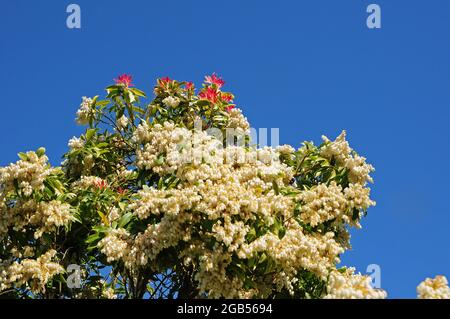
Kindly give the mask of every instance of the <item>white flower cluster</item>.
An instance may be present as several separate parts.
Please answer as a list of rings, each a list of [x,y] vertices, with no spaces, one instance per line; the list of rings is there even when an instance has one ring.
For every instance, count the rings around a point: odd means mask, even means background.
[[[173,123],[165,122],[164,125],[156,124],[150,130],[146,124],[141,124],[135,132],[134,139],[137,143],[144,144],[143,148],[138,148],[136,154],[136,166],[142,169],[151,170],[158,174],[168,174],[172,173],[178,169],[178,165],[195,160],[192,151],[192,144],[199,144],[207,134],[203,132],[196,134],[186,129],[177,127]],[[144,132],[147,127],[148,131]]]
[[[81,178],[77,181],[72,184],[72,187],[79,189],[86,189],[90,187],[94,187],[107,182],[102,179],[102,178],[95,176],[81,176]]]
[[[321,155],[329,160],[334,159],[339,164],[345,167],[349,170],[349,178],[350,182],[365,185],[366,182],[373,182],[373,181],[369,174],[374,171],[374,167],[371,165],[366,163],[366,159],[356,154],[346,140],[346,133],[344,130],[336,139],[335,141],[331,141],[325,136],[321,136],[326,145],[321,148]]]
[[[293,281],[298,269],[306,269],[315,273],[321,278],[325,280],[328,274],[330,268],[340,261],[338,256],[345,251],[334,239],[334,234],[330,232],[323,234],[305,234],[300,226],[295,223],[290,223],[285,235],[282,239],[271,233],[266,234],[249,244],[244,244],[238,254],[239,258],[247,258],[252,256],[258,252],[264,252],[279,264],[288,277]]]
[[[177,97],[168,96],[162,101],[166,106],[170,107],[175,108],[179,105],[180,101],[181,100]]]
[[[74,219],[70,211],[70,205],[59,201],[54,200],[50,202],[41,202],[38,204],[36,212],[30,217],[29,222],[30,224],[39,226],[34,235],[34,237],[37,239],[41,237],[43,233],[55,231],[59,227],[67,225],[71,221]]]
[[[83,97],[82,98],[82,102],[77,112],[77,118],[76,120],[78,124],[84,125],[88,124],[91,117],[93,113],[93,109],[91,107],[93,101],[91,98]]]
[[[347,268],[342,272],[339,270],[333,270],[330,275],[327,287],[327,295],[323,298],[328,299],[383,299],[387,297],[387,294],[384,290],[372,288],[371,283],[371,277],[359,274],[355,274],[355,268]]]
[[[170,215],[176,215],[182,211],[190,210],[194,204],[201,201],[201,197],[192,189],[176,189],[164,191],[160,191],[152,188],[139,192],[140,199],[130,205],[130,209],[134,209],[136,215],[141,219],[147,218],[150,214],[157,215],[164,213]]]
[[[119,129],[122,130],[126,128],[129,122],[128,118],[124,115],[122,115],[118,120],[117,118],[116,124]]]
[[[77,150],[83,148],[83,147],[85,143],[81,138],[74,137],[69,140],[68,145],[71,150]]]
[[[195,243],[187,250],[182,253],[187,256],[185,262],[187,265],[192,260],[192,256],[196,256],[199,270],[195,276],[195,280],[199,282],[198,287],[202,292],[207,292],[209,298],[218,298],[223,297],[228,299],[235,298],[251,298],[253,290],[247,291],[243,289],[243,282],[239,278],[226,276],[226,267],[230,264],[231,260],[230,254],[224,252],[220,245],[213,250],[208,249],[199,243]]]
[[[156,225],[150,225],[145,232],[139,234],[133,239],[125,229],[114,229],[109,232],[108,235],[97,244],[101,251],[107,258],[108,262],[121,260],[125,263],[126,267],[132,270],[140,266],[147,264],[149,260],[153,260],[163,249],[173,246],[182,238],[187,241],[189,238],[182,235],[187,233],[181,227],[180,220],[167,215]]]
[[[116,207],[112,207],[109,211],[107,216],[107,220],[110,222],[113,222],[117,220],[122,216],[121,213],[120,209]]]
[[[141,146],[136,150],[136,166],[141,169],[150,170],[160,175],[171,174],[183,175],[189,179],[217,179],[222,175],[217,169],[226,164],[255,165],[262,175],[267,176],[279,175],[280,171],[289,171],[287,167],[280,164],[279,159],[279,153],[274,149],[267,147],[260,149],[246,148],[242,146],[236,146],[222,147],[222,141],[204,131],[193,131],[183,128],[177,127],[172,123],[166,121],[163,125],[157,124],[150,128],[146,123],[140,124],[134,134],[133,141]],[[195,171],[196,177],[188,173]]]
[[[352,219],[353,209],[365,210],[376,203],[369,198],[370,189],[359,184],[351,184],[343,190],[341,186],[332,181],[330,185],[320,184],[312,189],[301,192],[299,198],[303,204],[301,207],[301,219],[312,226],[315,226],[327,221],[336,219],[336,222],[342,222],[359,226],[358,222],[355,223]]]
[[[30,196],[36,190],[42,190],[44,187],[44,179],[53,172],[53,169],[48,166],[48,159],[46,155],[39,156],[34,152],[30,151],[25,154],[26,159],[22,159],[5,167],[0,168],[0,201],[5,198],[6,194],[15,189],[15,182],[19,186],[19,190],[26,196]]]
[[[1,260],[0,261],[0,291],[13,287],[21,287],[25,285],[29,287],[33,293],[45,292],[45,284],[55,275],[61,273],[64,271],[63,267],[59,264],[52,261],[56,254],[56,250],[50,250],[36,259],[24,259],[19,262],[15,261],[8,265],[2,265]]]
[[[48,232],[55,231],[58,227],[66,225],[72,220],[69,204],[65,204],[55,200],[48,202],[36,202],[31,196],[34,191],[42,191],[44,188],[44,181],[54,170],[48,164],[48,158],[44,155],[39,156],[34,152],[27,152],[22,159],[6,167],[0,169],[0,239],[5,235],[10,227],[17,231],[25,229],[28,225],[35,229],[35,238],[40,238],[44,232]],[[6,205],[6,201],[10,194],[14,194],[16,185],[25,197],[15,200],[13,205]]]
[[[59,201],[41,202],[38,203],[34,200],[16,200],[14,207],[2,207],[0,211],[0,238],[4,236],[7,232],[9,227],[11,227],[16,231],[24,230],[28,226],[34,228],[34,237],[37,239],[41,237],[43,233],[56,231],[58,227],[65,226],[74,219],[70,209],[70,205]]]
[[[248,133],[250,129],[250,125],[247,119],[242,113],[242,111],[238,108],[234,108],[229,111],[229,118],[228,122],[227,127],[232,128],[238,129],[242,132]]]
[[[119,260],[125,256],[127,252],[127,248],[128,246],[127,241],[129,241],[129,233],[124,229],[114,229],[109,232],[107,236],[101,240],[98,244],[99,247],[101,247],[101,252],[107,256],[107,261],[110,262]]]
[[[437,276],[433,279],[431,278],[427,278],[422,282],[421,282],[417,288],[418,298],[421,299],[450,299],[450,289],[448,285],[448,282],[445,276]]]
[[[375,203],[369,199],[369,189],[364,187],[360,178],[344,189],[333,182],[329,185],[321,184],[294,197],[285,196],[275,191],[274,186],[288,187],[293,175],[293,170],[279,160],[281,154],[290,154],[295,150],[288,146],[281,146],[275,149],[268,147],[257,149],[240,146],[221,147],[222,141],[204,132],[191,131],[167,122],[150,126],[144,122],[135,131],[133,141],[137,146],[136,166],[162,176],[173,175],[179,180],[178,186],[171,189],[161,189],[146,187],[137,193],[138,199],[128,206],[139,219],[144,220],[152,216],[160,216],[160,222],[149,225],[146,231],[134,237],[124,230],[115,230],[97,244],[109,261],[123,260],[130,269],[150,263],[165,249],[184,242],[187,247],[180,252],[186,265],[192,265],[199,268],[195,276],[201,291],[211,297],[245,297],[260,296],[269,291],[273,283],[280,289],[284,288],[293,293],[298,269],[304,269],[312,272],[325,281],[330,271],[339,261],[339,255],[345,251],[333,232],[319,233],[308,233],[294,220],[294,208],[298,200],[303,201],[301,218],[313,226],[335,218],[350,223],[353,209],[366,209]],[[244,288],[244,284],[239,278],[229,275],[227,271],[234,255],[243,260],[263,255],[271,259],[277,269],[283,269],[282,274],[277,272],[267,284],[259,284],[257,288]],[[249,242],[247,238],[254,224],[259,221],[269,228],[280,227],[284,229],[283,237],[269,231]],[[232,111],[235,121],[234,126],[246,129],[248,123],[239,111]],[[214,241],[213,249],[204,243]],[[210,224],[209,228],[204,228],[205,221]]]
[[[13,207],[9,207],[3,202],[0,206],[0,238],[3,238],[8,231],[8,228],[11,227],[16,231],[23,230],[29,223],[30,216],[36,211],[37,203],[33,200],[21,200],[23,199],[17,201]]]
[[[221,242],[226,246],[228,251],[231,252],[236,251],[245,244],[245,237],[249,231],[250,227],[242,222],[243,221],[232,222],[230,215],[225,215],[223,225],[220,220],[213,225],[212,229],[212,233],[215,239],[219,242]]]
[[[133,134],[133,138],[132,139],[133,143],[135,143],[140,144],[150,140],[151,138],[151,132],[149,126],[146,121],[144,121],[136,128]]]

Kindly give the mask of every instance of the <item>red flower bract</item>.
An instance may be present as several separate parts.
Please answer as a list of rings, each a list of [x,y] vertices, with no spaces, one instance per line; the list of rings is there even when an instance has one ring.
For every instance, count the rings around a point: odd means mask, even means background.
[[[236,107],[235,106],[234,104],[231,104],[227,106],[226,107],[227,112],[229,112]]]
[[[188,90],[189,90],[193,88],[194,86],[195,85],[191,82],[187,82],[185,86],[187,91]]]
[[[214,88],[210,87],[207,88],[207,89],[199,93],[198,95],[201,99],[208,100],[213,103],[215,104],[217,101],[218,97],[218,93]]]
[[[233,101],[234,96],[230,93],[222,93],[221,96],[222,100],[228,103],[232,101]]]
[[[162,77],[164,78],[160,78],[160,81],[162,85],[168,84],[166,83],[173,81],[169,78],[171,77]]]
[[[95,183],[96,187],[100,189],[104,189],[107,188],[107,185],[105,181],[104,180],[100,180],[102,181],[99,181]]]
[[[121,74],[123,75],[119,75],[117,79],[114,79],[114,81],[118,84],[124,84],[126,87],[133,86],[132,81],[132,76],[127,74]]]
[[[217,85],[218,88],[221,88],[225,83],[225,81],[220,77],[219,77],[214,73],[210,76],[205,76],[205,82],[208,83]]]

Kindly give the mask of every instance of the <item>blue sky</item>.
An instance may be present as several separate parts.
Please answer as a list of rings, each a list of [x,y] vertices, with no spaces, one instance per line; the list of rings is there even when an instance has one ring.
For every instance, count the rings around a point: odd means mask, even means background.
[[[353,249],[344,255],[343,262],[364,272],[369,264],[380,264],[382,272],[382,285],[392,298],[416,296],[415,287],[425,277],[440,274],[450,277],[450,190],[447,183],[450,179],[448,140],[450,136],[450,43],[448,39],[450,4],[448,0],[396,1],[309,0],[305,1],[136,1],[77,0],[67,1],[16,1],[2,1],[0,13],[0,85],[1,89],[0,166],[15,161],[17,152],[45,146],[53,164],[59,164],[61,156],[67,149],[67,140],[83,131],[74,121],[74,116],[83,95],[103,94],[103,89],[120,73],[131,73],[138,88],[150,92],[157,77],[165,76],[199,83],[205,74],[217,72],[227,81],[226,88],[236,94],[238,106],[242,108],[255,128],[280,128],[280,142],[297,146],[306,139],[319,143],[322,133],[333,138],[346,128],[351,145],[376,167],[372,192],[377,205],[363,222],[363,229],[353,232]],[[382,29],[371,30],[366,27],[366,7],[371,3],[379,4],[382,11]],[[66,6],[75,2],[81,6],[81,30],[66,28]]]

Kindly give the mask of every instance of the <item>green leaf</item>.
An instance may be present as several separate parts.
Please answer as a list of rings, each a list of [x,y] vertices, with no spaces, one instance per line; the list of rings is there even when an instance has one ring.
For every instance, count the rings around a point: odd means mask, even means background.
[[[155,163],[157,165],[162,165],[164,162],[165,158],[164,154],[160,154],[156,160]]]
[[[142,109],[142,108],[135,106],[133,106],[133,111],[134,111],[140,114],[145,114],[145,110]]]
[[[96,145],[98,146],[96,147],[100,148],[104,148],[110,145],[106,142],[102,142]]]
[[[28,156],[23,152],[19,152],[18,155],[19,158],[24,161],[28,161]]]
[[[279,195],[280,194],[280,190],[278,185],[276,181],[273,181],[272,184],[273,184],[273,188],[275,192],[276,195]]]
[[[36,154],[40,157],[41,157],[45,154],[46,150],[44,147],[40,147],[36,152]]]
[[[93,230],[100,233],[106,233],[109,229],[109,227],[101,225],[96,226],[92,227]]]
[[[89,106],[94,107],[95,107],[96,103],[97,103],[98,95],[97,95],[93,97],[92,100],[91,105]]]
[[[118,222],[118,226],[119,228],[123,228],[130,222],[133,217],[133,215],[130,211],[122,216]]]
[[[129,90],[133,93],[138,96],[145,97],[146,97],[146,94],[142,91],[136,88],[130,88]]]
[[[98,214],[105,225],[107,225],[109,223],[108,219],[105,214],[100,211],[98,211]]]
[[[159,190],[163,189],[163,185],[164,187],[163,182],[163,178],[161,177],[158,181],[157,187]]]
[[[210,102],[207,100],[198,100],[196,104],[201,107],[208,106],[210,105]]]
[[[99,101],[96,103],[97,107],[98,105],[100,109],[102,109],[107,106],[110,102],[109,100],[103,100]]]
[[[114,84],[115,85],[111,85],[107,87],[106,88],[107,91],[116,90],[118,89],[118,85]]]
[[[86,239],[85,243],[89,244],[94,242],[100,239],[100,237],[99,233],[95,233],[91,235]]]
[[[97,129],[88,129],[86,132],[85,137],[86,135],[86,140],[88,141],[92,139],[92,138],[96,133]]]

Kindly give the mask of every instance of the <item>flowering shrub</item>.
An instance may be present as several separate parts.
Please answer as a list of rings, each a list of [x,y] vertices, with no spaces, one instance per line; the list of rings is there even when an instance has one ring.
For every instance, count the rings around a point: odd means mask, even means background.
[[[306,141],[298,150],[288,145],[258,148],[250,140],[250,126],[240,109],[235,107],[233,94],[222,91],[225,83],[218,75],[206,76],[204,85],[197,91],[192,82],[181,82],[166,78],[158,79],[154,89],[155,99],[145,104],[146,94],[133,85],[131,76],[121,74],[109,88],[105,99],[83,97],[77,116],[77,123],[88,126],[84,134],[69,141],[69,149],[60,168],[50,168],[44,149],[19,154],[20,161],[0,169],[0,294],[7,297],[64,298],[341,298],[386,298],[386,291],[371,288],[369,277],[355,273],[353,268],[337,268],[340,255],[350,247],[348,227],[360,227],[360,221],[374,201],[370,199],[371,166],[349,146],[344,132],[333,141],[324,137],[321,146]],[[446,279],[439,276],[435,281],[429,279],[418,287],[419,297],[449,296]],[[73,264],[82,265],[80,285],[70,288],[68,267]]]

